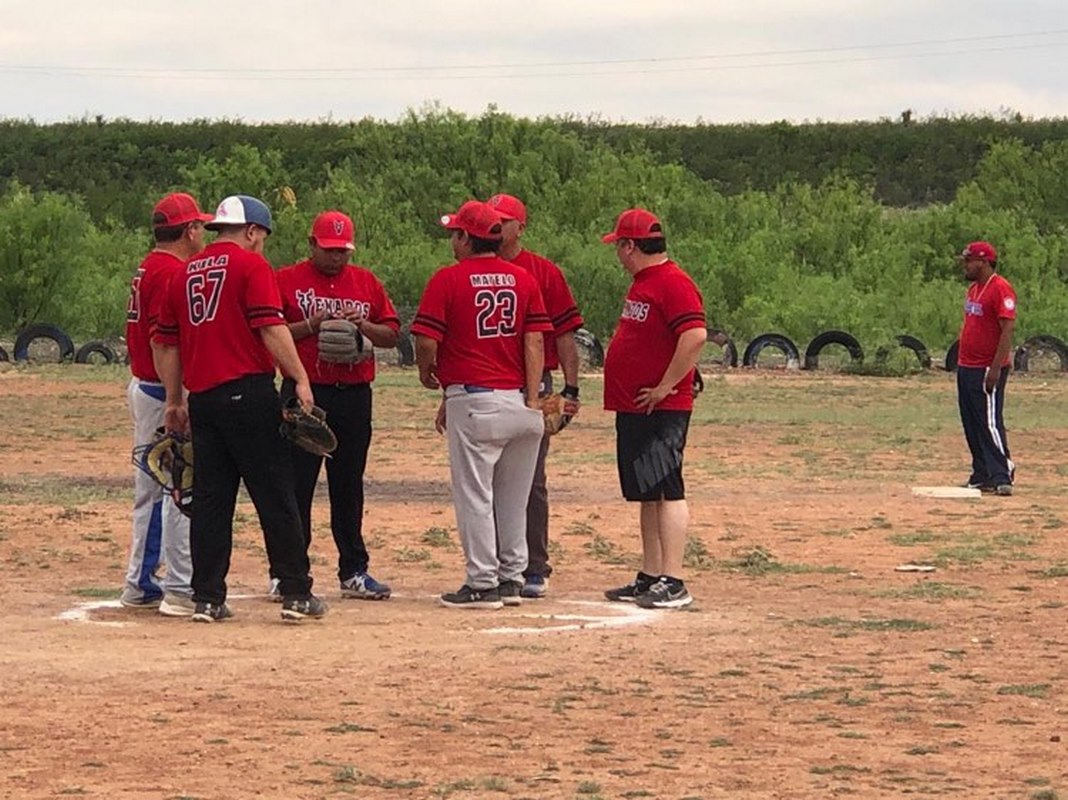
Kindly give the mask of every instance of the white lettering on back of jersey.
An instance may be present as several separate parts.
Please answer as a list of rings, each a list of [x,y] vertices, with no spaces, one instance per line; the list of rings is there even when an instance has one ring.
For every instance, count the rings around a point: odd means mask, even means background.
[[[512,287],[516,285],[516,280],[515,275],[504,273],[484,273],[470,275],[470,285],[473,287]]]
[[[211,256],[193,261],[189,262],[186,267],[187,274],[198,272],[209,269],[228,266],[228,254],[222,254],[217,256]]]

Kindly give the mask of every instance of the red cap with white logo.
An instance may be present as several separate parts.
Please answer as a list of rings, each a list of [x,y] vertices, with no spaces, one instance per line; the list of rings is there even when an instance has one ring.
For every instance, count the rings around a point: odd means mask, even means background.
[[[989,242],[983,241],[975,241],[966,246],[961,254],[961,258],[983,260],[992,263],[997,261],[997,253],[995,248]]]
[[[318,247],[325,249],[339,249],[354,250],[354,225],[351,219],[345,214],[339,211],[327,211],[318,215],[312,225],[311,235]]]

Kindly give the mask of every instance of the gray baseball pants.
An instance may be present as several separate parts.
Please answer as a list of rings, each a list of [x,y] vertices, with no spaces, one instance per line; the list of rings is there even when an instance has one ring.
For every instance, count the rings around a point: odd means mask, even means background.
[[[498,586],[501,581],[522,581],[528,558],[526,535],[526,509],[544,428],[542,412],[527,407],[521,390],[491,390],[476,386],[452,385],[445,390],[447,432],[454,507],[461,541],[466,560],[466,586],[483,590]]]

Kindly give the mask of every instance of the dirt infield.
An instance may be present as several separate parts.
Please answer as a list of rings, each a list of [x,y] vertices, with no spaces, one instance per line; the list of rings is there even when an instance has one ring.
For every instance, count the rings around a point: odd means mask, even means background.
[[[951,375],[940,373],[896,380],[740,371],[708,377],[691,432],[686,467],[692,519],[688,582],[698,602],[682,612],[646,612],[600,603],[601,590],[628,580],[637,562],[636,512],[617,496],[612,419],[592,404],[553,444],[549,466],[555,572],[549,599],[490,613],[437,608],[432,596],[462,583],[462,562],[450,503],[444,442],[431,429],[435,397],[417,387],[413,371],[387,368],[378,382],[366,521],[374,575],[393,584],[397,596],[383,603],[339,599],[325,501],[317,505],[313,565],[332,614],[320,623],[283,626],[276,607],[259,598],[267,577],[262,542],[251,504],[241,502],[231,584],[236,619],[221,625],[199,626],[115,607],[126,558],[132,481],[123,373],[119,367],[0,368],[0,548],[4,609],[0,625],[0,798],[235,798],[755,798],[928,796],[1051,798],[1068,796],[1067,460],[1068,382],[1056,375],[1012,378],[1006,415],[1020,470],[1017,496],[963,501],[914,497],[911,486],[961,483],[967,473]],[[895,572],[903,562],[934,565],[932,573]],[[589,377],[582,394],[600,399],[599,381]]]

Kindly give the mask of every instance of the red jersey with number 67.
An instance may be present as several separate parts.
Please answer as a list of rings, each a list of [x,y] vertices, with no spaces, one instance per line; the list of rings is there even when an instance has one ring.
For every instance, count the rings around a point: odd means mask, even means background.
[[[297,264],[279,270],[276,274],[287,322],[301,322],[325,310],[338,318],[354,311],[369,322],[386,325],[395,331],[399,330],[400,320],[382,284],[370,270],[349,264],[337,276],[328,276],[319,271],[308,259]],[[312,384],[344,384],[370,383],[375,378],[375,362],[373,357],[354,365],[321,361],[318,356],[318,336],[308,335],[296,342],[298,353]]]
[[[961,331],[957,364],[966,367],[988,367],[992,365],[1001,335],[1000,319],[1016,319],[1016,295],[1010,282],[995,272],[984,284],[972,283],[967,290],[964,306],[964,319]],[[1011,362],[1008,354],[1002,366],[1006,366]]]
[[[132,376],[144,381],[159,382],[151,351],[151,337],[158,320],[159,310],[165,299],[169,280],[173,274],[180,271],[184,261],[174,254],[159,250],[153,250],[143,260],[132,280],[127,312],[127,321],[125,334]]]
[[[553,327],[546,312],[539,288],[533,277],[523,268],[497,257],[474,257],[441,269],[429,279],[411,328],[412,334],[426,336],[438,342],[437,377],[442,386],[466,384],[495,389],[521,389],[526,383],[523,336],[529,332],[552,332]]]
[[[606,410],[630,413],[642,413],[635,399],[640,388],[651,388],[658,385],[674,354],[679,337],[685,330],[706,326],[702,296],[693,279],[671,260],[639,271],[635,276],[625,299],[622,313],[605,355],[604,372],[604,406]],[[675,393],[667,396],[654,410],[693,410],[692,370],[674,387]]]
[[[285,324],[279,291],[272,267],[262,255],[245,250],[233,242],[214,242],[194,257],[171,279],[166,302],[162,305],[154,339],[160,343],[179,346],[184,385],[191,392],[202,392],[247,375],[275,372],[274,361],[257,331],[261,327]]]

